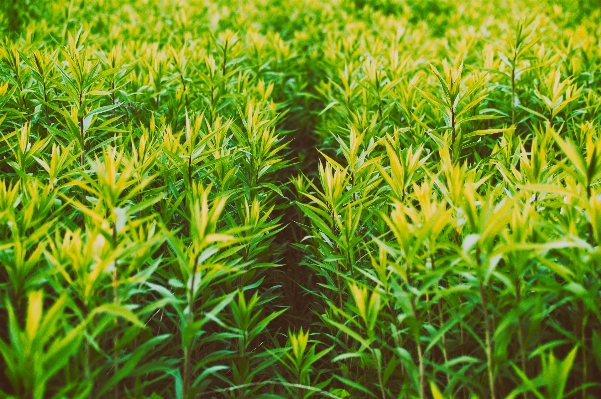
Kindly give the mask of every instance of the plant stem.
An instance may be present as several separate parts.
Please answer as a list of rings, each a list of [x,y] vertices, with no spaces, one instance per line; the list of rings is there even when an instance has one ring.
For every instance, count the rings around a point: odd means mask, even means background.
[[[522,371],[524,375],[528,376],[526,365],[526,353],[523,334],[523,319],[522,315],[520,311],[521,295],[521,286],[520,277],[516,275],[516,282],[515,280],[516,290],[516,309],[518,313],[518,338],[520,350],[520,359]],[[526,399],[527,397],[526,393],[523,393],[523,398]]]
[[[336,273],[336,282],[338,290],[338,292],[339,306],[341,310],[343,309],[342,286],[341,280],[340,277],[340,268],[338,260],[335,261]],[[334,242],[334,256],[337,256],[339,254],[339,250],[338,246],[336,242]],[[335,218],[336,212],[332,211],[331,217],[333,225],[333,229],[335,229]]]
[[[227,71],[227,56],[228,44],[228,40],[226,40],[224,44],[223,55],[222,74],[222,76],[224,79]]]
[[[80,163],[83,168],[85,161],[85,147],[84,126],[84,118],[80,116],[79,120],[80,136],[81,147],[80,158]]]
[[[213,82],[211,82],[210,91],[210,110],[209,114],[210,126],[212,127],[214,123],[215,119],[214,112],[214,104],[215,100],[214,95],[214,87]]]
[[[189,105],[188,93],[188,89],[186,83],[185,78],[182,73],[181,75],[180,75],[183,87],[184,92],[184,96],[185,106],[187,109]]]
[[[516,84],[515,86],[516,72],[516,65],[518,53],[516,45],[516,50],[514,51],[514,55],[512,64],[511,81],[511,94],[512,92],[511,101],[512,121],[512,125],[515,125],[516,121],[515,110],[515,102],[516,96],[515,92]],[[519,36],[518,39],[519,41]]]
[[[90,368],[90,345],[87,338],[88,334],[88,324],[86,323],[84,330],[85,338],[83,342],[84,348],[84,375],[85,381],[92,381],[91,377]],[[85,319],[87,320],[89,313],[88,307],[84,302],[84,311]]]
[[[580,337],[582,344],[582,387],[582,399],[587,399],[587,391],[586,387],[588,370],[588,363],[587,354],[586,347],[587,349],[586,340],[586,327],[588,315],[585,314],[584,305],[582,301],[580,301],[579,306],[579,312],[581,316]]]
[[[194,144],[190,143],[190,151],[188,159],[188,172],[187,170],[188,183],[191,188],[192,185],[192,161],[193,149],[193,145]]]
[[[445,322],[444,318],[443,309],[442,299],[439,299],[437,302],[438,313],[440,326],[441,330],[443,327]],[[448,358],[446,338],[446,333],[443,332],[441,339],[442,341],[442,346],[443,358],[446,364],[448,362]],[[434,272],[435,268],[435,260],[433,255],[431,252],[430,257],[432,269]],[[441,285],[446,289],[446,282],[443,278],[441,281]],[[448,373],[446,374],[447,384],[450,384],[450,377]]]
[[[452,106],[450,110],[451,112],[451,119],[452,137],[451,148],[450,150],[452,163],[453,165],[456,163],[455,156],[455,151],[456,133],[455,118],[455,110]]]
[[[419,385],[420,399],[425,399],[425,369],[424,365],[423,356],[419,334],[418,332],[414,337],[416,344],[418,354],[419,376]],[[416,307],[415,297],[411,295],[410,301],[412,309],[414,319],[418,322],[417,306]],[[408,261],[406,269],[407,283],[409,287],[412,287],[411,266]]]
[[[380,388],[381,399],[386,399],[386,395],[382,376],[381,365],[382,367],[381,361],[381,357],[379,358],[375,355],[375,351],[371,349],[373,359],[376,364],[377,369],[378,381]]]
[[[192,343],[188,346],[184,347],[184,360],[183,393],[183,397],[186,398],[191,385],[191,351]],[[194,295],[195,277],[198,266],[198,257],[194,264],[194,266],[192,271],[190,288],[188,295],[188,313],[186,321],[186,326],[190,325],[193,321],[194,317]]]
[[[44,82],[43,85],[43,91],[45,107],[44,106],[45,112],[45,120],[46,124],[49,124],[49,112],[48,101],[49,101],[48,97],[48,93],[46,85],[46,82]],[[48,129],[46,129],[47,134],[48,133]]]
[[[118,320],[115,316],[114,322],[115,328],[115,332],[113,335],[113,368],[114,370],[113,375],[116,376],[119,371],[119,356],[117,348],[118,348]],[[118,288],[118,278],[117,263],[117,259],[114,260],[113,281],[113,301],[115,305],[119,305]],[[113,250],[115,250],[117,245],[117,235],[116,226],[117,225],[113,224],[112,232]],[[116,384],[114,388],[114,398],[117,399],[119,398],[119,384]]]
[[[481,280],[479,283],[480,295],[481,302],[485,320],[485,329],[486,349],[487,365],[489,384],[490,395],[491,399],[496,399],[496,394],[495,390],[493,361],[492,357],[493,353],[492,328],[489,314],[488,309],[488,302],[485,288]]]
[[[592,223],[592,221],[588,221],[588,243],[592,246],[594,246],[594,233]],[[586,187],[587,199],[590,204],[590,200],[592,196],[592,192],[591,185],[589,182]]]

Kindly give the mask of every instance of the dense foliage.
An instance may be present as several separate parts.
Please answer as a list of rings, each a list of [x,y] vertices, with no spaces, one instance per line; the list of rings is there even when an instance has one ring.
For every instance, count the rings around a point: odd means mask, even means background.
[[[83,1],[11,0],[0,2],[0,334],[0,398],[397,398],[588,398],[601,397],[601,116],[601,9],[598,1],[299,0],[295,2],[200,0]]]

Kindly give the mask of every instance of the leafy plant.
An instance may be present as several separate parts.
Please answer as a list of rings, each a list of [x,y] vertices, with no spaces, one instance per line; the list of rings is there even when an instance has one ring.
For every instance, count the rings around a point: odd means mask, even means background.
[[[150,1],[19,1],[0,2],[0,361],[0,396],[26,398],[251,398],[344,398],[601,397],[600,287],[601,193],[599,8],[589,2],[470,2],[468,6],[446,2],[305,0],[290,4],[270,0],[239,2]]]

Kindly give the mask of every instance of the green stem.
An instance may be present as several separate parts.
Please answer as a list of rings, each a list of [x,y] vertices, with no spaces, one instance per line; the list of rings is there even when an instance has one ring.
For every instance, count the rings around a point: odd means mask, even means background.
[[[419,377],[419,385],[420,399],[425,399],[425,369],[419,333],[414,336],[416,344],[418,355]],[[419,321],[416,304],[415,297],[411,295],[410,301],[412,309],[414,319],[418,322]],[[408,262],[406,267],[407,283],[409,287],[412,287],[411,266],[409,262]]]
[[[113,335],[113,375],[116,376],[119,371],[119,364],[118,343],[119,338],[118,329],[118,319],[115,317],[114,321],[115,331]],[[119,305],[118,286],[118,280],[117,259],[114,260],[113,281],[113,301],[115,305]],[[116,226],[117,225],[113,224],[112,233],[112,238],[113,250],[116,250],[117,242],[117,235]],[[114,398],[117,399],[119,398],[119,384],[116,384],[114,388]]]
[[[588,242],[592,247],[595,244],[593,227],[592,225],[592,221],[588,221]],[[587,199],[590,203],[590,200],[592,196],[592,190],[591,185],[592,184],[588,183],[586,189],[587,195]]]
[[[588,315],[584,314],[584,304],[580,300],[579,308],[581,319],[580,333],[581,337],[580,337],[582,344],[582,387],[582,399],[587,399],[587,391],[586,386],[588,374],[588,363],[587,354],[586,347],[587,349],[586,340],[586,326]]]
[[[451,158],[453,165],[456,163],[455,154],[455,147],[456,137],[457,131],[456,133],[455,118],[455,109],[451,107],[451,120],[452,136],[451,149],[450,154],[451,152]]]
[[[520,350],[520,359],[522,371],[527,377],[528,375],[526,364],[526,353],[524,340],[523,333],[523,318],[520,310],[521,296],[521,284],[519,276],[517,276],[515,281],[516,287],[516,309],[518,313],[518,339]],[[523,398],[526,399],[527,397],[526,393],[523,393]]]
[[[488,310],[488,302],[485,288],[481,280],[479,285],[482,308],[485,320],[485,332],[486,348],[487,368],[488,374],[490,395],[491,399],[496,399],[496,393],[495,389],[493,356],[492,328],[491,323],[490,316]]]
[[[187,398],[188,393],[191,386],[191,355],[192,343],[188,346],[184,347],[184,368],[183,375],[183,397]],[[194,266],[192,270],[191,282],[190,287],[188,294],[188,313],[186,321],[186,326],[190,325],[194,319],[194,295],[195,277],[198,266],[198,259],[194,262]]]
[[[444,319],[442,299],[441,297],[437,302],[438,313],[440,326],[441,330],[444,326],[445,321]],[[443,332],[441,339],[442,341],[442,346],[443,358],[446,364],[448,361],[448,357],[446,337],[446,333]],[[431,252],[430,257],[432,269],[434,272],[435,268],[435,261],[432,253]],[[446,288],[446,282],[443,278],[441,281],[441,284],[445,290]],[[448,373],[446,374],[447,384],[450,384],[450,377]]]
[[[84,118],[80,116],[79,120],[80,136],[81,147],[80,158],[80,163],[82,167],[84,167],[85,161],[85,146],[84,125]]]
[[[372,356],[376,364],[378,377],[378,381],[380,388],[381,399],[386,399],[386,395],[385,391],[384,386],[381,367],[381,359],[376,356],[374,351],[372,349]]]
[[[511,99],[512,125],[515,125],[516,121],[515,108],[515,85],[516,71],[517,51],[514,55],[512,67],[511,82],[511,92],[512,94]]]

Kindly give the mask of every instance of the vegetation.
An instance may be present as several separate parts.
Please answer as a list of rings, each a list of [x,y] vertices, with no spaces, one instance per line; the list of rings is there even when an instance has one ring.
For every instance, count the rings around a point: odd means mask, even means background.
[[[488,1],[341,0],[257,1],[143,0],[42,1],[18,0],[0,3],[0,348],[0,398],[8,398],[430,398],[601,398],[601,105],[601,8],[596,0]]]

